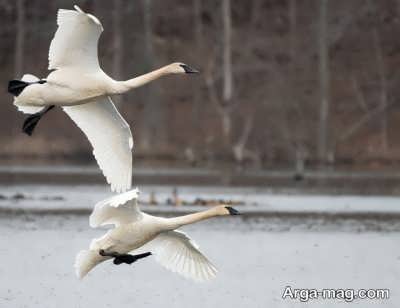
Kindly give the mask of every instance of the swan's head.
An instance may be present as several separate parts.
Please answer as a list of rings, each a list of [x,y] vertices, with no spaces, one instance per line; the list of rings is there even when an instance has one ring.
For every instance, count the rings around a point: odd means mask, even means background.
[[[219,205],[221,206],[217,206],[216,209],[217,210],[219,215],[223,216],[232,215],[240,215],[240,212],[235,209],[232,207],[224,205]]]
[[[225,206],[225,208],[228,212],[229,215],[240,215],[240,212],[232,207],[228,206]]]
[[[199,71],[195,69],[192,68],[184,63],[176,62],[177,63],[173,63],[168,66],[168,72],[172,74],[188,74],[199,73]]]

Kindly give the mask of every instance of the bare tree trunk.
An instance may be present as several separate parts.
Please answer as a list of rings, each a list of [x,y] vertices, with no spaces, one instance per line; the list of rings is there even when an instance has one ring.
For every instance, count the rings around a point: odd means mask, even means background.
[[[222,126],[226,145],[230,144],[231,128],[232,127],[231,120],[231,114],[229,108],[232,99],[233,93],[232,61],[231,54],[231,35],[232,31],[231,20],[231,4],[230,0],[223,0],[222,3],[223,36],[223,94],[222,92],[223,106],[221,115],[222,117]]]
[[[329,79],[329,60],[327,32],[327,18],[328,0],[319,0],[319,7],[320,12],[319,21],[319,64],[320,86],[320,100],[321,98],[320,106],[319,125],[318,148],[318,155],[321,162],[323,163],[327,162],[329,130],[329,102],[330,98]]]
[[[387,106],[388,102],[387,95],[387,87],[386,72],[383,56],[380,38],[379,34],[378,29],[375,28],[373,32],[374,44],[376,54],[378,70],[379,77],[380,81],[381,89],[380,97],[382,114],[381,117],[381,141],[383,153],[386,154],[388,149],[387,126],[388,126],[387,121]]]
[[[241,134],[238,139],[235,145],[232,147],[235,160],[239,163],[242,164],[247,157],[249,159],[259,167],[260,159],[258,153],[253,152],[245,148],[247,143],[254,125],[254,112],[250,112],[245,115],[245,117]]]
[[[290,52],[292,63],[294,63],[296,58],[296,38],[297,18],[297,0],[290,0],[289,3],[289,9],[288,7],[289,12],[290,32]],[[292,73],[293,71],[294,65],[292,65]]]
[[[157,146],[162,147],[167,145],[167,130],[165,126],[165,109],[163,104],[167,102],[161,102],[157,98],[158,88],[155,84],[151,84],[146,87],[146,101],[144,105],[144,125],[142,134],[143,138],[141,143],[143,150],[147,151]],[[155,55],[154,57],[153,42],[152,15],[152,0],[143,0],[144,39],[144,50],[145,54],[144,57],[147,69],[149,70],[154,69]]]
[[[145,48],[147,64],[152,66],[153,58],[153,46],[152,39],[153,41],[152,32],[152,19],[151,21],[152,16],[151,14],[152,0],[143,0],[143,10],[144,26]]]
[[[232,99],[233,87],[232,69],[231,48],[231,34],[232,30],[231,21],[231,5],[230,0],[222,0],[222,8],[223,30],[223,74],[224,78],[223,80],[224,84],[223,91],[223,101],[228,102]]]
[[[231,39],[232,35],[231,12],[231,4],[230,0],[222,0],[221,13],[223,27],[222,28],[222,54],[223,70],[222,77],[222,96],[217,95],[217,92],[215,83],[215,79],[213,71],[217,57],[211,57],[204,75],[205,77],[205,82],[209,93],[210,101],[213,102],[220,117],[222,129],[224,147],[228,150],[232,150],[232,142],[231,138],[232,126],[232,113],[239,103],[233,100],[233,82],[232,55]]]
[[[147,68],[152,68],[153,54],[152,38],[151,15],[151,0],[143,0],[143,10],[144,32],[144,57],[146,65],[144,66]],[[141,142],[142,147],[146,152],[150,149],[152,141],[152,113],[152,105],[153,101],[151,93],[151,89],[152,85],[148,85],[146,91],[147,97],[145,101],[144,110],[144,117],[145,121],[143,121],[142,137]]]
[[[25,30],[26,32],[25,23],[25,5],[24,0],[17,0],[16,3],[17,16],[16,21],[16,32],[15,49],[14,68],[15,72],[14,73],[16,78],[22,77],[24,61],[23,62],[24,57],[25,41]]]
[[[122,4],[122,0],[113,0],[112,20],[113,32],[113,43],[112,41],[113,46],[112,50],[113,50],[112,66],[113,78],[118,79],[116,80],[121,80],[122,76],[122,68],[123,50],[122,41],[123,31],[121,25],[121,21],[123,20]],[[122,100],[121,96],[115,96],[113,99],[117,106]]]
[[[196,55],[200,58],[202,53],[203,47],[203,25],[201,16],[202,8],[202,0],[193,0],[193,6],[194,34],[196,50],[197,51]],[[193,128],[196,132],[195,131],[196,136],[200,131],[200,116],[201,94],[200,90],[201,88],[199,83],[193,83],[193,99],[192,118]],[[195,149],[199,142],[199,138],[192,138],[191,147],[191,151],[193,154],[195,160],[195,153],[197,152]]]
[[[290,100],[288,103],[293,103],[298,120],[296,124],[296,129],[291,133],[295,141],[295,148],[293,152],[295,163],[295,167],[296,173],[299,177],[303,177],[305,166],[306,151],[304,143],[305,125],[304,113],[303,113],[297,93],[296,80],[298,77],[296,74],[296,69],[298,64],[297,55],[297,0],[290,0],[289,3],[288,12],[290,27],[290,51],[291,63],[289,69],[289,88]]]
[[[193,10],[195,23],[194,26],[194,32],[196,44],[196,47],[199,48],[202,46],[203,29],[202,16],[201,18],[202,6],[202,1],[200,0],[194,0],[193,3]]]
[[[368,107],[366,103],[364,95],[361,90],[357,79],[356,76],[353,75],[351,79],[352,81],[353,88],[356,96],[356,100],[358,103],[361,109],[366,113],[368,113]]]

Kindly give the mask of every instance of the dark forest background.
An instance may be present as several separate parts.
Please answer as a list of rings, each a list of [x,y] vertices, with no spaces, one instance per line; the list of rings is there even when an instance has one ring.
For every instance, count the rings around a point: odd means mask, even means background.
[[[400,165],[400,86],[400,0],[248,0],[172,0],[54,1],[0,0],[0,82],[1,86],[0,97],[0,158],[3,163],[19,163],[34,159],[49,163],[56,161],[76,162],[92,160],[90,146],[85,137],[61,110],[49,113],[39,125],[32,138],[21,133],[24,115],[16,110],[6,89],[8,80],[21,77],[24,72],[46,78],[48,47],[56,28],[56,13],[58,8],[72,8],[74,2],[99,18],[105,29],[99,43],[100,62],[104,70],[115,79],[126,79],[176,61],[184,62],[200,70],[202,74],[195,76],[170,76],[116,99],[120,111],[131,126],[135,142],[134,161],[178,165],[215,166],[220,164],[239,165],[251,168],[313,168],[317,166],[332,166],[349,169],[383,169]]]

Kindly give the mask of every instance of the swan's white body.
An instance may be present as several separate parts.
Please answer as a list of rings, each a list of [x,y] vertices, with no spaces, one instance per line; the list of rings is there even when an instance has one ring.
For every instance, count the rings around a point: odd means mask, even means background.
[[[124,81],[117,81],[111,78],[100,68],[97,51],[98,40],[103,30],[100,21],[92,15],[84,13],[79,7],[75,6],[75,10],[59,10],[57,18],[58,28],[51,43],[49,53],[49,69],[53,71],[47,77],[45,83],[37,83],[38,78],[29,74],[24,75],[22,80],[31,83],[14,99],[14,103],[20,111],[31,114],[36,113],[51,105],[62,106],[65,111],[85,133],[93,147],[97,161],[113,191],[121,192],[131,188],[132,166],[131,152],[133,145],[132,135],[128,125],[113,105],[110,96],[123,93],[159,78],[165,75],[192,72],[187,70],[189,67],[181,63],[174,63],[144,75]]]
[[[117,252],[123,254],[140,251],[150,251],[161,265],[188,278],[200,281],[212,279],[216,274],[216,269],[212,264],[199,250],[198,246],[184,233],[175,230],[179,227],[216,216],[230,215],[228,208],[222,205],[197,213],[174,218],[167,218],[157,217],[141,212],[137,204],[138,191],[135,189],[110,198],[98,203],[90,217],[90,227],[97,227],[112,224],[116,227],[108,231],[103,237],[93,240],[89,250],[81,251],[77,256],[75,264],[76,272],[79,278],[83,278],[90,270],[98,264],[111,258],[99,255],[100,250]]]

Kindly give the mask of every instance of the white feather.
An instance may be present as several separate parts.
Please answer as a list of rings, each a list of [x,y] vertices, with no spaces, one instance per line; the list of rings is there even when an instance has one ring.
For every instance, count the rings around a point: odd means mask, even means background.
[[[31,74],[24,74],[22,78],[21,79],[22,81],[31,82],[35,82],[40,80],[39,78]]]
[[[18,111],[20,111],[26,114],[32,114],[40,112],[44,107],[28,106],[18,105],[16,98],[14,101],[14,105],[17,107]]]
[[[110,98],[105,99],[82,105],[63,107],[64,110],[68,115],[85,134],[93,147],[93,153],[103,173],[111,187],[111,191],[121,192],[125,191],[131,187],[132,175],[132,154],[133,140],[129,126],[116,109]]]
[[[187,278],[199,281],[205,281],[210,280],[216,277],[217,270],[215,267],[200,251],[197,244],[184,233],[180,231],[174,231],[164,232],[159,235],[152,241],[146,245],[145,250],[150,249],[153,253],[157,261],[166,268]]]
[[[57,20],[58,28],[50,45],[49,54],[49,69],[56,69],[70,67],[76,67],[87,70],[98,70],[99,68],[97,49],[98,40],[103,30],[102,26],[98,19],[89,14],[85,14],[79,7],[75,6],[75,10],[66,10],[62,9],[58,10]]]
[[[113,224],[116,226],[123,224],[130,223],[136,220],[141,216],[141,212],[137,204],[137,199],[139,191],[137,188],[121,194],[111,197],[96,204],[92,213],[89,219],[90,226],[94,228],[105,225],[109,224]]]
[[[99,255],[98,251],[88,250],[81,250],[77,255],[75,261],[74,266],[77,277],[80,279],[87,275],[88,272],[95,266],[106,259]]]

